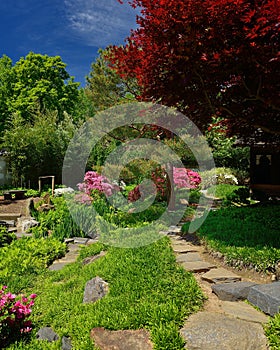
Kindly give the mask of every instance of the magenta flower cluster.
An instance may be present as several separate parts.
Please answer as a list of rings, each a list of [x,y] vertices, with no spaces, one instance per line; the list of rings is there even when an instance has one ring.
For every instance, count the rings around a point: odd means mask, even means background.
[[[7,286],[3,286],[0,290],[0,340],[5,341],[9,336],[14,338],[20,335],[25,333],[29,333],[32,329],[32,322],[28,318],[32,312],[31,308],[34,304],[34,299],[36,298],[36,294],[32,294],[28,297],[22,296],[20,298],[10,292],[7,291]]]
[[[97,190],[101,193],[103,193],[107,196],[111,196],[115,190],[115,186],[111,185],[108,181],[106,177],[101,175],[94,171],[89,171],[85,174],[83,182],[78,184],[78,188],[82,193],[83,191],[86,195],[91,196],[93,190]],[[88,196],[87,199],[88,201]]]
[[[177,168],[173,167],[173,173],[174,183],[177,188],[191,188],[193,189],[198,187],[201,182],[201,178],[199,174],[196,172],[192,170],[184,168]]]

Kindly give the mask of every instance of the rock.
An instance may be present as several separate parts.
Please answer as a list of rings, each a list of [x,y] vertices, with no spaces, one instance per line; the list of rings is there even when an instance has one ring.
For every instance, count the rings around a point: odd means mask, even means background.
[[[197,314],[191,315],[180,332],[181,335],[186,342],[186,348],[189,350],[267,350],[267,343],[262,326],[260,324],[248,322],[224,315],[219,313],[205,312],[198,312]]]
[[[258,307],[264,312],[272,316],[276,315],[280,310],[280,282],[273,282],[271,283],[253,286],[250,290],[248,296],[248,301],[254,305]]]
[[[54,190],[54,195],[55,197],[60,196],[64,195],[62,194],[67,194],[75,192],[74,191],[74,189],[70,187],[66,187],[68,188],[58,188]]]
[[[241,277],[223,268],[216,268],[218,269],[213,269],[203,275],[202,276],[202,280],[204,280],[211,283],[236,282],[241,280]]]
[[[62,345],[61,349],[64,350],[71,350],[72,348],[71,339],[64,336],[62,338]]]
[[[215,284],[211,286],[213,292],[217,295],[220,300],[229,301],[245,300],[248,297],[249,289],[256,284],[251,282],[233,282],[231,283],[223,283]]]
[[[46,212],[54,209],[55,208],[54,205],[53,205],[46,203],[44,204],[43,204],[36,209],[40,212]]]
[[[58,340],[59,338],[58,334],[57,334],[53,331],[51,327],[44,327],[40,329],[39,330],[36,335],[37,339],[40,340],[46,340],[50,342],[52,342]]]
[[[257,310],[250,305],[243,302],[234,302],[226,301],[222,303],[222,309],[227,315],[231,316],[250,322],[258,323],[263,324],[268,322],[268,317],[261,312]]]
[[[26,218],[22,219],[18,219],[18,226],[20,226],[22,231],[25,232],[29,230],[30,228],[35,227],[40,225],[40,223],[33,218]]]
[[[197,248],[194,247],[194,246],[186,244],[182,244],[178,245],[177,244],[173,246],[173,249],[175,253],[182,253],[197,252]]]
[[[179,262],[187,262],[202,261],[202,260],[199,254],[195,252],[188,252],[190,253],[182,254],[181,254],[176,257],[176,261]]]
[[[74,242],[75,244],[79,244],[86,245],[88,243],[89,239],[89,238],[78,237],[74,237]]]
[[[182,265],[187,271],[192,272],[198,272],[196,273],[208,271],[213,268],[216,268],[216,266],[212,264],[202,261],[195,261],[193,262],[188,262],[182,263]]]
[[[90,303],[95,302],[100,299],[104,297],[108,292],[108,283],[106,282],[98,276],[86,282],[83,300],[83,303]]]
[[[94,328],[91,332],[91,337],[94,341],[95,347],[104,350],[152,350],[153,348],[152,344],[150,340],[150,335],[148,331],[144,329],[134,330],[128,330],[110,331],[103,328]]]
[[[101,251],[99,254],[89,257],[85,258],[82,263],[84,265],[90,264],[91,263],[106,255],[106,252],[105,251]]]

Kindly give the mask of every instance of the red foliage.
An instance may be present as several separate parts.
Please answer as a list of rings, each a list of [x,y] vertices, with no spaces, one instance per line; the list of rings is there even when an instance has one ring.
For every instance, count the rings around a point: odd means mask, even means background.
[[[228,118],[233,132],[244,135],[259,127],[270,133],[280,134],[279,69],[280,58],[279,45],[280,11],[280,0],[144,0],[130,0],[131,7],[141,7],[141,15],[137,17],[138,29],[132,31],[125,47],[114,47],[110,58],[112,65],[122,77],[136,77],[141,88],[139,99],[157,101],[169,106],[175,106],[190,117],[199,126],[205,126],[214,113]]]

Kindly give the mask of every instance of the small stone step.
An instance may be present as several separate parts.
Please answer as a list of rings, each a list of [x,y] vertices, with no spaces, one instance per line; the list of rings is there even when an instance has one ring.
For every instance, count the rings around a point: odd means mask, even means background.
[[[236,302],[224,301],[222,304],[222,309],[224,313],[230,316],[250,322],[258,323],[263,324],[267,323],[269,319],[268,316],[267,316],[250,305],[245,303],[246,302],[239,301],[241,302]]]
[[[2,213],[4,214],[0,214],[0,221],[9,221],[14,220],[12,221],[17,221],[18,218],[21,217],[21,213],[4,213],[6,214]]]
[[[253,286],[250,290],[248,296],[248,301],[254,305],[258,307],[264,312],[272,316],[276,315],[280,310],[280,282],[275,282],[271,283]]]
[[[186,342],[186,348],[189,350],[267,350],[267,340],[264,334],[263,328],[260,324],[249,322],[219,313],[207,312],[198,312],[198,313],[191,315],[180,332],[181,335]]]
[[[248,282],[244,281],[246,282],[237,282],[223,283],[215,284],[211,286],[213,292],[217,295],[220,300],[228,301],[232,301],[243,300],[247,299],[249,291],[252,286],[256,285],[257,284],[252,282]]]
[[[216,266],[207,262],[201,261],[195,261],[193,262],[186,262],[181,264],[183,268],[187,271],[197,273],[209,271],[211,269],[215,269],[216,267]]]
[[[89,239],[90,238],[75,237],[74,238],[74,243],[77,244],[86,245],[88,243]]]
[[[182,253],[197,252],[198,250],[198,249],[194,247],[196,246],[185,244],[180,244],[182,245],[177,245],[173,246],[173,251],[176,253]]]
[[[195,252],[188,252],[190,253],[181,254],[176,257],[176,261],[180,263],[187,262],[202,261],[202,260],[199,254]]]
[[[180,233],[181,231],[181,227],[175,226],[170,226],[168,229],[169,232],[172,233]]]
[[[218,269],[213,269],[210,271],[201,276],[201,279],[211,283],[219,283],[236,282],[241,280],[241,277],[223,268],[216,268]]]

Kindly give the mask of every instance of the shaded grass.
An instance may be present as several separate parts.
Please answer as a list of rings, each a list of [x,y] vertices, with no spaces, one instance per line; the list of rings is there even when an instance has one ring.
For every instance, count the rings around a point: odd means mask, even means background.
[[[272,204],[263,206],[253,206],[238,208],[226,208],[211,212],[199,230],[198,236],[205,241],[210,248],[216,251],[220,251],[225,257],[227,263],[231,265],[249,267],[264,272],[268,270],[273,270],[275,265],[280,259],[280,236],[279,232],[280,222],[280,204]],[[188,226],[186,224],[181,231],[187,232]]]
[[[151,332],[154,349],[169,350],[184,349],[184,342],[179,335],[179,329],[183,324],[185,318],[199,309],[203,302],[203,296],[193,276],[177,265],[170,243],[169,239],[166,237],[150,245],[134,249],[108,248],[107,255],[91,264],[83,266],[81,261],[84,258],[98,253],[106,248],[100,243],[84,248],[78,261],[65,267],[63,270],[50,272],[43,277],[38,279],[32,291],[38,294],[33,311],[33,319],[37,328],[32,332],[31,340],[25,343],[21,342],[13,345],[9,349],[60,349],[61,345],[60,341],[53,343],[40,342],[35,339],[35,333],[42,326],[50,326],[61,336],[69,336],[72,341],[73,349],[86,350],[95,348],[89,337],[90,330],[95,327],[104,327],[110,330],[148,328]],[[82,304],[84,288],[87,281],[98,275],[109,283],[109,294],[94,304]]]

